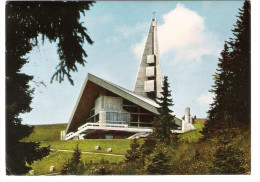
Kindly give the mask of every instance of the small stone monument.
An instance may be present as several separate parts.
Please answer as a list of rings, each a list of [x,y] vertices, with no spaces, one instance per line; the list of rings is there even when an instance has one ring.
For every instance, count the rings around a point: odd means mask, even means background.
[[[101,150],[101,147],[100,146],[96,146],[95,149],[96,150]]]
[[[107,151],[108,152],[112,152],[112,148],[108,148]]]
[[[30,170],[29,173],[29,175],[34,175],[34,170]]]
[[[50,166],[50,172],[54,172],[55,170],[55,166]]]

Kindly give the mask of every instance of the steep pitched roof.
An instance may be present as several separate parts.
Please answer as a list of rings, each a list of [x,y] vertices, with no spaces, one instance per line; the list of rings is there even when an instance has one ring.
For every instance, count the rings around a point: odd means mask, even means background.
[[[97,77],[89,73],[86,78],[75,106],[70,118],[70,120],[67,127],[66,132],[67,133],[72,130],[75,130],[78,124],[79,125],[87,116],[87,110],[91,110],[91,106],[90,103],[93,103],[95,98],[99,95],[97,91],[100,87],[105,89],[121,97],[134,103],[155,114],[158,114],[157,108],[160,106],[153,100],[139,95],[117,85],[103,79]]]

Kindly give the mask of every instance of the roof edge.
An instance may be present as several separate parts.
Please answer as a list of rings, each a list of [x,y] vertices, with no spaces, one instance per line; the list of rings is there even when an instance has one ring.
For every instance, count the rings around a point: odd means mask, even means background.
[[[65,132],[66,134],[69,128],[74,115],[79,103],[79,101],[80,101],[83,94],[83,92],[85,89],[87,82],[89,78],[89,75],[91,74],[88,73],[84,81],[83,85],[81,89],[80,94],[77,100],[72,112],[70,117],[69,122],[66,128]]]

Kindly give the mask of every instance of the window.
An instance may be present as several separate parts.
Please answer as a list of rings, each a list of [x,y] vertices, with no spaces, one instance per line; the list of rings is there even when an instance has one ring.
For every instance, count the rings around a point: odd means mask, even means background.
[[[129,113],[113,112],[106,112],[106,119],[107,123],[119,122],[123,124],[123,123],[126,124],[130,121],[130,115]]]

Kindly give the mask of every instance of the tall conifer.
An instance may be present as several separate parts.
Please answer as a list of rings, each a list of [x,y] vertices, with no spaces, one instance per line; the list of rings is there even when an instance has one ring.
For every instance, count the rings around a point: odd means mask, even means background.
[[[156,116],[156,119],[154,123],[154,134],[157,138],[162,139],[169,139],[171,132],[172,128],[173,130],[175,125],[174,122],[174,117],[176,116],[172,115],[172,111],[173,112],[169,107],[174,105],[172,99],[170,99],[171,95],[169,88],[168,78],[166,75],[164,78],[162,90],[161,94],[163,96],[159,98],[157,98],[157,103],[158,103],[160,107],[158,109],[159,114],[160,115]]]
[[[229,123],[228,119],[229,117],[227,111],[228,106],[229,102],[228,102],[230,91],[229,93],[230,87],[230,71],[228,71],[228,69],[230,62],[229,49],[227,43],[225,43],[224,48],[224,49],[221,53],[221,58],[219,58],[218,68],[217,71],[214,76],[214,80],[215,86],[214,84],[213,88],[209,91],[215,94],[215,97],[213,98],[214,102],[211,104],[211,108],[208,113],[209,113],[209,120],[206,122],[204,132],[207,132],[207,134],[213,133],[216,129],[223,127],[227,127]]]
[[[234,36],[230,41],[225,43],[224,49],[221,53],[221,57],[219,61],[217,72],[214,76],[215,84],[211,90],[215,95],[214,101],[209,111],[209,119],[206,124],[204,130],[204,134],[209,135],[215,131],[215,130],[239,126],[239,125],[250,124],[250,92],[251,88],[250,81],[250,66],[251,62],[250,49],[250,33],[251,29],[250,24],[250,1],[245,1],[243,6],[239,13],[237,22],[232,31]]]
[[[229,112],[231,116],[233,122],[239,124],[250,124],[250,114],[251,109],[250,104],[251,95],[250,97],[251,89],[250,78],[251,72],[251,45],[250,47],[251,39],[251,8],[250,1],[246,0],[243,6],[240,10],[236,24],[232,31],[234,36],[234,38],[230,40],[229,44],[232,50],[230,55],[232,62],[230,70],[234,74],[230,77],[232,85],[231,90],[232,94],[231,96],[232,104],[229,108]]]
[[[28,75],[20,72],[22,68],[27,62],[26,56],[34,47],[38,45],[39,40],[38,36],[42,35],[42,42],[47,39],[51,42],[57,44],[57,52],[59,55],[60,61],[53,76],[61,83],[67,75],[68,80],[73,84],[71,73],[77,71],[77,63],[84,66],[86,62],[84,58],[88,56],[83,48],[83,43],[87,41],[89,44],[93,44],[93,42],[87,33],[87,30],[80,21],[80,16],[92,6],[94,2],[21,2],[7,1],[5,6],[6,10],[6,75],[6,128],[6,175],[19,175],[26,174],[31,168],[27,164],[31,164],[36,160],[40,159],[49,154],[49,148],[45,147],[40,147],[40,143],[30,142],[21,142],[22,139],[28,137],[34,128],[23,124],[20,115],[31,111],[32,109],[30,105],[32,101],[34,90],[30,88],[29,82],[33,80],[33,76]]]

